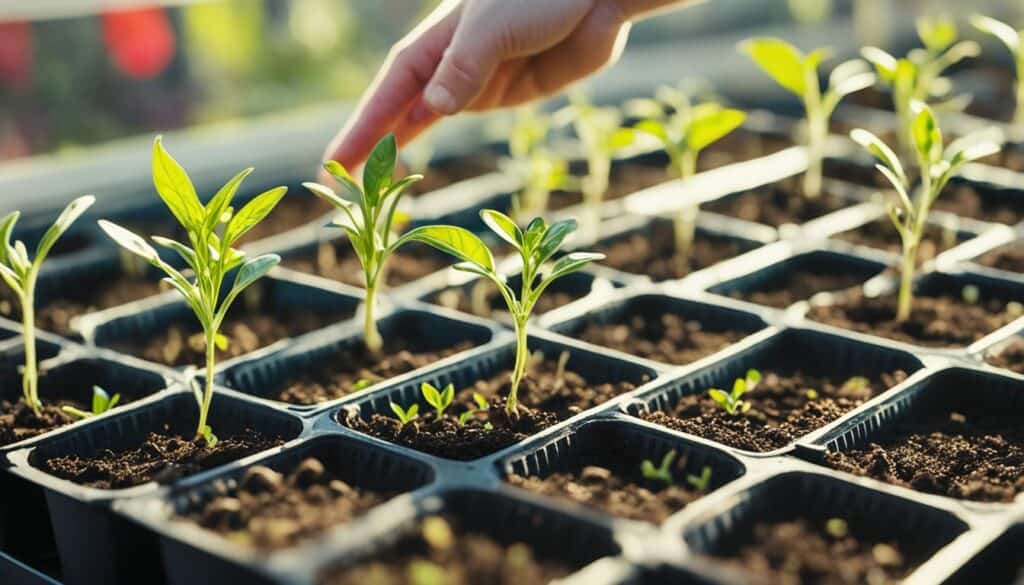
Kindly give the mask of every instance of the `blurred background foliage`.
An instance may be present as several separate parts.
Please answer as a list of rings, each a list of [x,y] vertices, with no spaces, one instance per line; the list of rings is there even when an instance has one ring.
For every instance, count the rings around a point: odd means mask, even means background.
[[[436,4],[438,0],[201,0],[142,4],[123,0],[115,3],[90,0],[28,0],[0,4],[0,160],[77,148],[123,137],[263,115],[324,102],[353,100],[364,90],[388,48]],[[877,35],[884,27],[883,15],[895,5],[919,4],[918,9],[977,10],[980,2],[887,0],[712,0],[694,8],[647,21],[634,29],[630,46],[793,21],[809,26],[826,19],[859,12],[870,20],[863,30]]]

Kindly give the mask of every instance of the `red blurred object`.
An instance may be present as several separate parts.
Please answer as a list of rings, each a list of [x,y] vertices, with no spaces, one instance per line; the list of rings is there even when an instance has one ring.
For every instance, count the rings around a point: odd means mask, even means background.
[[[7,22],[0,24],[0,83],[18,89],[24,88],[31,85],[34,61],[34,50],[32,30],[28,22]]]
[[[157,7],[110,12],[101,15],[104,39],[105,44],[119,70],[129,77],[140,79],[149,79],[162,73],[170,63],[175,53],[176,43],[173,30],[164,9]]]

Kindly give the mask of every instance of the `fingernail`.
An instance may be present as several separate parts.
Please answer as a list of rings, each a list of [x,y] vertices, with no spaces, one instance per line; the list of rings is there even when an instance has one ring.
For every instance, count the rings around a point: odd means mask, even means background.
[[[447,88],[438,83],[428,85],[424,93],[424,100],[434,112],[445,115],[455,113],[456,107],[455,97]]]

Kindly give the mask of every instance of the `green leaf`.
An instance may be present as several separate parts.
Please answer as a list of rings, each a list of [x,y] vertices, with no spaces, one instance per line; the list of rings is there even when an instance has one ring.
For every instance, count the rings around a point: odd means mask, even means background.
[[[92,407],[92,414],[100,414],[106,411],[111,400],[107,392],[98,386],[93,386]]]
[[[76,199],[67,205],[55,221],[46,231],[37,246],[35,260],[37,264],[43,261],[59,238],[70,228],[73,223],[95,203],[95,196],[87,195]]]
[[[338,195],[334,190],[327,186],[312,182],[305,182],[301,184],[314,194],[327,202],[340,209],[349,210],[355,207],[355,203]]]
[[[922,102],[914,102],[911,107],[917,111],[912,124],[912,134],[918,154],[922,160],[934,163],[942,157],[942,150],[944,146],[941,133],[931,109]]]
[[[950,18],[942,16],[935,17],[921,17],[916,20],[916,28],[919,36],[924,45],[933,53],[938,53],[944,50],[955,42],[957,37],[957,28],[955,22]]]
[[[1012,54],[1016,56],[1020,54],[1022,49],[1020,36],[1019,32],[1007,24],[993,18],[981,15],[974,15],[970,17],[971,24],[981,31],[996,37],[1000,41],[1009,49]]]
[[[897,59],[885,51],[876,47],[868,47],[861,48],[861,55],[869,62],[873,64],[877,72],[882,79],[890,84],[894,83],[898,65]]]
[[[152,168],[154,186],[159,196],[180,224],[190,231],[198,230],[203,222],[204,210],[199,200],[194,187],[186,172],[164,148],[162,144],[162,138],[158,136],[154,142]]]
[[[221,333],[216,333],[214,336],[214,344],[217,349],[221,351],[226,351],[230,345],[230,341],[228,337]]]
[[[365,164],[363,175],[363,184],[365,197],[370,207],[374,207],[378,204],[381,195],[391,184],[397,157],[397,146],[394,134],[388,134],[377,143],[371,152]]]
[[[632,128],[618,128],[609,135],[606,141],[605,147],[608,152],[614,152],[632,145],[635,140],[636,130]]]
[[[143,238],[120,226],[106,220],[100,220],[98,224],[108,236],[118,244],[127,250],[155,264],[159,260],[159,256],[156,250],[147,243]]]
[[[745,41],[740,44],[740,50],[748,55],[768,74],[782,87],[802,98],[807,90],[807,79],[804,68],[804,57],[800,51],[792,45],[778,38],[758,38]]]
[[[442,225],[432,225],[414,229],[403,236],[395,243],[394,248],[410,241],[418,241],[450,254],[463,261],[469,262],[489,273],[493,273],[495,269],[494,261],[490,251],[480,238],[468,230],[456,226]]]
[[[12,234],[15,226],[20,216],[20,211],[13,211],[6,215],[0,223],[0,264],[6,264],[8,261],[8,254],[7,252],[11,245],[10,240]]]
[[[634,130],[651,135],[666,143],[670,141],[665,125],[661,121],[651,118],[638,121],[634,126]]]
[[[541,217],[537,217],[529,222],[523,236],[523,248],[529,252],[532,252],[548,229],[546,222]]]
[[[287,188],[282,186],[267,191],[255,197],[233,216],[224,233],[224,245],[230,246],[266,217],[286,194]]]
[[[428,382],[423,382],[421,385],[421,391],[424,398],[428,404],[436,408],[442,408],[442,401],[439,390]]]
[[[864,148],[895,173],[901,184],[906,185],[907,181],[902,165],[894,152],[883,142],[878,137],[866,130],[858,128],[851,131],[850,136],[853,140]]]
[[[244,289],[260,278],[264,276],[278,264],[281,260],[279,256],[275,254],[263,254],[245,262],[238,271],[231,291],[240,291]]]
[[[158,236],[151,236],[154,242],[162,247],[174,250],[186,263],[190,267],[194,270],[198,269],[195,252],[190,247],[171,239]]]
[[[478,392],[474,392],[471,397],[479,409],[486,409],[489,407],[488,403],[486,399],[483,395]]]
[[[746,373],[745,378],[748,383],[752,385],[759,383],[762,379],[762,375],[758,370],[754,369],[748,369]]]
[[[577,222],[573,219],[569,219],[556,222],[550,225],[537,245],[534,254],[535,260],[538,266],[543,263],[553,256],[561,246],[566,238],[577,229]]]
[[[483,209],[479,214],[484,223],[496,234],[502,239],[518,249],[522,247],[523,243],[523,233],[513,220],[506,215],[498,211],[489,209]]]
[[[692,122],[686,138],[689,149],[694,152],[699,152],[709,145],[722,138],[741,125],[746,118],[746,114],[740,110],[723,108],[713,104],[702,104],[695,108]],[[714,105],[714,108],[703,108]]]
[[[230,207],[231,202],[235,195],[241,183],[254,169],[249,167],[236,175],[223,186],[221,188],[204,208],[205,215],[202,229],[206,232],[212,232],[220,222],[223,215]]]
[[[737,400],[746,392],[747,388],[746,380],[743,378],[737,378],[734,382],[731,394],[733,401]]]
[[[208,424],[202,428],[201,435],[205,440],[209,448],[214,448],[219,440],[215,434],[213,433],[212,429]]]
[[[730,402],[730,396],[725,392],[719,389],[713,389],[708,390],[709,397],[715,402],[719,404],[724,406]]]
[[[550,272],[545,280],[552,281],[558,278],[579,270],[591,262],[600,260],[604,258],[604,254],[599,253],[577,252],[573,252],[557,260],[552,266]]]
[[[361,186],[354,180],[345,167],[336,161],[328,161],[324,163],[323,168],[337,180],[348,191],[349,195],[353,201],[357,201],[363,198],[363,191]]]

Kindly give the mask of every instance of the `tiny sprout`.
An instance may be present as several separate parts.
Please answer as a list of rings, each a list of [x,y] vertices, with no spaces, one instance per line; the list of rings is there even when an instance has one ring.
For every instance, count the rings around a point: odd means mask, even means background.
[[[472,396],[475,406],[468,409],[459,416],[457,420],[459,425],[465,425],[471,417],[480,412],[485,412],[489,409],[489,405],[486,399],[479,392],[474,392]]]
[[[375,313],[377,294],[389,258],[405,240],[395,241],[395,223],[402,223],[405,217],[397,208],[406,188],[421,179],[422,175],[411,175],[397,181],[393,178],[397,160],[397,145],[394,135],[388,134],[375,145],[364,167],[361,186],[341,164],[335,161],[327,161],[323,166],[340,184],[344,192],[342,197],[329,187],[309,182],[303,184],[308,190],[344,212],[330,224],[345,231],[360,263],[366,288],[366,297],[363,308],[364,328],[364,342],[369,352],[376,353],[382,349],[383,341],[375,320]]]
[[[540,112],[534,106],[523,106],[516,111],[514,124],[509,137],[509,150],[511,155],[510,170],[522,179],[523,186],[513,199],[513,216],[522,219],[544,214],[547,210],[551,191],[567,186],[571,178],[567,161],[553,154],[547,147],[545,143],[553,122],[551,116]]]
[[[730,415],[734,415],[747,412],[752,406],[750,402],[742,400],[742,396],[747,392],[753,391],[762,378],[759,371],[750,368],[744,378],[737,378],[734,382],[733,387],[731,392],[726,392],[722,390],[713,388],[708,391],[709,397],[727,411]]]
[[[207,444],[210,448],[214,448],[219,440],[217,436],[213,433],[212,429],[209,425],[205,425],[200,432],[199,436],[204,439]]]
[[[206,204],[202,203],[188,174],[163,147],[161,137],[156,137],[153,149],[152,171],[155,190],[187,236],[189,245],[168,238],[153,236],[152,240],[159,246],[172,250],[180,256],[196,276],[190,279],[162,259],[154,248],[141,237],[112,222],[101,220],[99,224],[109,237],[122,247],[146,260],[166,274],[164,281],[178,291],[192,310],[202,327],[205,350],[206,392],[197,394],[200,413],[195,436],[206,438],[211,447],[216,440],[207,423],[213,397],[217,347],[228,342],[219,330],[232,304],[243,291],[271,271],[281,260],[276,254],[266,254],[247,259],[245,253],[232,246],[270,213],[287,192],[287,187],[273,188],[256,196],[236,211],[231,204],[240,184],[254,169],[246,169],[234,176]],[[226,278],[231,272],[235,273],[234,282],[226,294],[221,294]]]
[[[418,418],[419,405],[415,403],[411,405],[406,409],[405,409],[400,405],[394,402],[390,402],[390,407],[399,420],[401,426],[404,426],[410,422]]]
[[[0,220],[0,277],[11,289],[17,297],[21,307],[22,317],[22,332],[24,352],[24,366],[22,370],[22,383],[23,399],[36,415],[40,415],[42,404],[38,395],[38,369],[36,353],[35,306],[35,288],[41,265],[58,240],[70,227],[96,200],[91,194],[77,198],[69,203],[43,235],[36,247],[34,259],[29,259],[26,245],[20,239],[11,244],[11,237],[21,212],[13,211]]]
[[[825,531],[831,536],[836,539],[842,539],[848,536],[849,532],[849,529],[847,521],[841,518],[829,518],[825,524]]]
[[[913,282],[917,264],[918,250],[932,205],[955,172],[965,164],[998,152],[1000,146],[990,138],[992,130],[985,130],[957,139],[944,148],[943,136],[931,109],[922,102],[914,102],[913,109],[915,113],[911,129],[914,149],[921,176],[919,191],[913,199],[910,195],[911,184],[897,155],[875,135],[863,129],[855,129],[850,134],[851,138],[876,158],[879,162],[876,167],[890,182],[899,198],[888,205],[889,216],[901,237],[902,251],[901,276],[896,319],[900,322],[909,320],[913,298]]]
[[[870,385],[870,381],[867,377],[861,376],[852,376],[844,382],[842,388],[846,390],[862,390],[868,388]]]
[[[450,383],[442,390],[440,390],[428,382],[421,383],[421,391],[425,400],[429,404],[435,408],[437,419],[443,418],[444,412],[453,402],[455,390],[454,385]]]
[[[1016,106],[1012,123],[1019,126],[1024,124],[1024,44],[1019,31],[1007,24],[993,18],[981,15],[973,15],[970,22],[978,29],[995,37],[1006,46],[1014,60],[1016,77],[1015,84],[1015,94]]]
[[[817,71],[821,62],[829,58],[832,50],[825,48],[815,49],[806,55],[789,43],[777,38],[755,38],[740,43],[740,50],[748,55],[782,87],[799,97],[803,102],[806,116],[809,165],[804,178],[804,195],[811,199],[820,195],[822,180],[822,164],[830,117],[843,97],[871,86],[875,80],[875,76],[864,61],[858,60],[847,61],[837,66],[830,75],[826,89],[822,92]]]
[[[464,228],[442,225],[426,226],[412,230],[398,242],[419,241],[456,257],[463,262],[454,265],[455,269],[485,277],[496,285],[512,316],[516,337],[515,363],[511,376],[511,386],[506,404],[508,416],[516,416],[519,384],[528,370],[530,354],[527,342],[527,323],[538,300],[549,285],[558,278],[580,270],[592,261],[602,259],[602,254],[578,252],[569,253],[551,262],[565,240],[577,228],[575,220],[562,220],[549,225],[541,218],[534,218],[523,231],[511,218],[495,210],[482,210],[480,214],[483,220],[498,236],[517,250],[521,261],[520,289],[517,294],[509,285],[505,276],[498,272],[491,252],[479,237]]]
[[[809,388],[805,390],[805,395],[808,400],[813,401],[817,400],[820,396],[819,392],[814,389]]]
[[[374,383],[370,380],[365,378],[360,378],[352,385],[351,390],[353,392],[359,391],[364,389],[372,385]]]
[[[710,484],[712,477],[712,470],[710,466],[703,466],[699,476],[691,474],[687,476],[686,481],[699,492],[706,492],[710,486]]]
[[[676,450],[671,450],[663,456],[660,466],[656,467],[650,460],[644,460],[641,465],[641,471],[644,478],[653,481],[660,481],[670,485],[674,482],[671,467],[677,455]]]
[[[963,286],[961,291],[961,295],[964,302],[971,305],[977,304],[980,300],[981,291],[978,286],[970,284]]]
[[[120,394],[115,394],[111,396],[99,386],[94,386],[91,407],[91,412],[84,411],[70,406],[63,406],[62,409],[65,413],[80,419],[84,419],[99,415],[113,409],[118,403],[120,399]]]

